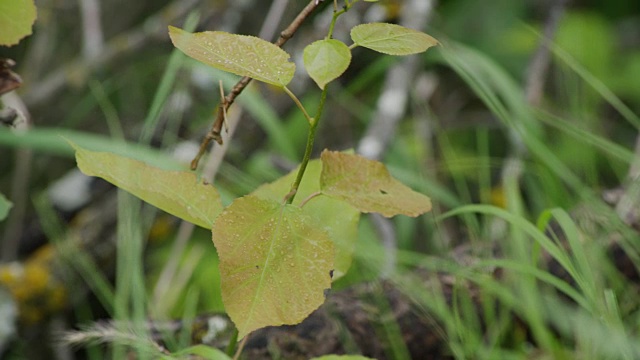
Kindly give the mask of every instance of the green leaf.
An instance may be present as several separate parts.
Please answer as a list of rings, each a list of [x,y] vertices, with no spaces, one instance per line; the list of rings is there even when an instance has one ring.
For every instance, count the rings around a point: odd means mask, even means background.
[[[390,217],[401,214],[415,217],[431,210],[431,202],[429,198],[412,190],[392,177],[384,165],[377,161],[367,159],[361,156],[324,150],[321,155],[323,167],[320,182],[323,194],[348,202],[363,212],[377,212],[386,217]]]
[[[383,23],[370,23],[356,26],[351,30],[351,37],[356,45],[368,48],[383,53],[391,55],[409,55],[424,52],[429,48],[438,44],[438,41],[432,37],[422,32],[407,28],[399,25]]]
[[[221,212],[223,208],[218,192],[213,186],[203,181],[198,181],[194,173],[178,171],[169,171],[154,167],[141,162],[111,153],[90,151],[71,143],[76,151],[76,158],[78,166],[83,173],[90,176],[97,176],[129,192],[143,200],[173,215],[207,229],[211,229],[215,219]]]
[[[9,46],[17,44],[23,38],[32,34],[32,26],[36,18],[36,9],[33,0],[0,0],[0,45],[5,45]]]
[[[324,302],[324,290],[330,288],[334,251],[333,245],[327,233],[297,206],[287,205],[253,196],[246,196],[235,200],[217,219],[213,229],[213,241],[219,254],[222,295],[226,311],[238,329],[240,338],[261,327],[299,323]]]
[[[0,195],[0,221],[5,219],[7,216],[9,211],[13,205],[11,201],[9,201],[1,192]]]
[[[333,39],[317,41],[309,45],[304,49],[303,58],[305,67],[310,76],[317,84],[323,90],[325,85],[340,76],[348,67],[351,61],[351,53],[349,49],[343,42]]]
[[[257,37],[232,34],[219,31],[211,31],[196,33],[190,33],[178,28],[169,26],[169,34],[174,46],[189,56],[203,63],[218,69],[242,76],[247,76],[257,80],[278,86],[286,86],[292,79],[295,72],[295,64],[288,61],[290,55],[279,47]]]
[[[323,227],[333,241],[336,249],[335,254],[333,280],[337,280],[345,274],[351,266],[355,244],[357,236],[360,211],[345,202],[325,196],[317,196],[305,204],[302,208],[303,212],[314,219],[316,223]],[[322,162],[318,159],[309,162],[295,198],[293,204],[298,205],[312,194],[320,192],[320,176],[322,168]],[[289,192],[292,184],[296,178],[298,169],[295,170],[271,183],[260,186],[251,194],[261,198],[281,202],[285,194]]]

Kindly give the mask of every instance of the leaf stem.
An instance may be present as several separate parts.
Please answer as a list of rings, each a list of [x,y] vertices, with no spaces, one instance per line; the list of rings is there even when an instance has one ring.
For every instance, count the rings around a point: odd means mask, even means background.
[[[312,199],[323,194],[322,193],[321,191],[317,191],[311,194],[300,203],[299,207],[301,208]]]
[[[285,86],[283,86],[283,89],[289,96],[303,113],[310,125],[312,124],[314,120],[310,116],[298,98]]]
[[[298,171],[296,179],[292,185],[291,190],[285,199],[287,204],[291,204],[294,199],[311,156],[317,128],[326,101],[327,91],[326,85],[322,92],[320,103],[315,117],[311,119],[305,152],[303,159]]]

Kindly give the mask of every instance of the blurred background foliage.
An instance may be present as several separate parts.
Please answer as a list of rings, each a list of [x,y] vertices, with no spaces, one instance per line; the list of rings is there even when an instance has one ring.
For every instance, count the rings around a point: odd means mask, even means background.
[[[625,184],[639,127],[640,95],[640,1],[568,1],[554,37],[551,64],[537,108],[540,112],[533,124],[515,116],[512,124],[505,123],[496,109],[486,104],[492,95],[502,103],[516,104],[524,98],[528,67],[539,44],[549,13],[560,1],[545,0],[499,1],[445,0],[436,2],[423,30],[440,40],[443,45],[419,56],[420,64],[409,93],[409,106],[382,158],[396,177],[434,199],[434,213],[417,219],[393,218],[399,250],[444,257],[461,244],[493,243],[496,235],[490,217],[469,215],[441,220],[438,215],[471,202],[513,209],[508,203],[521,195],[524,203],[519,216],[534,223],[543,210],[557,206],[569,211],[585,201],[584,190],[593,194]],[[27,126],[20,129],[0,128],[0,191],[23,209],[0,225],[3,242],[21,240],[14,260],[23,261],[77,224],[80,208],[66,214],[51,194],[53,186],[76,167],[72,151],[61,136],[107,151],[122,148],[121,138],[136,144],[150,117],[158,121],[149,148],[137,154],[158,163],[175,164],[177,153],[184,169],[210,125],[219,99],[218,80],[223,80],[227,92],[238,78],[206,68],[175,53],[167,34],[166,25],[183,26],[188,13],[198,17],[196,31],[217,30],[254,35],[269,27],[271,41],[307,2],[292,0],[276,24],[262,26],[273,2],[256,0],[100,1],[39,0],[34,34],[12,48],[0,48],[0,56],[14,59],[24,83],[17,93],[30,115]],[[306,136],[306,121],[284,93],[264,84],[252,84],[231,109],[242,116],[215,181],[226,203],[288,172],[302,157]],[[208,230],[196,229],[181,255],[180,265],[163,298],[151,296],[164,269],[176,254],[172,246],[179,223],[170,217],[159,213],[150,223],[144,268],[153,316],[161,318],[180,317],[189,312],[223,311],[218,289],[217,261]],[[338,150],[356,148],[374,115],[388,69],[402,60],[360,49],[355,49],[353,64],[337,82],[330,84],[330,94],[316,143],[316,155],[325,147]],[[309,109],[315,109],[320,93],[302,70],[301,51],[305,45],[324,36],[331,13],[331,4],[324,4],[285,47],[300,69],[291,87]],[[358,4],[339,20],[336,37],[346,41],[349,27],[367,21],[397,22],[406,2],[398,0]],[[502,175],[508,160],[522,143],[533,155],[526,155],[523,173],[516,195],[505,188]],[[379,276],[380,268],[358,258],[352,272],[336,285],[341,288]],[[375,254],[384,250],[376,246],[378,235],[370,220],[364,219],[356,254]],[[109,316],[92,294],[93,305],[75,312],[68,327]],[[540,143],[543,149],[580,180],[578,188],[560,175],[550,160],[531,150],[527,134]],[[513,128],[528,126],[523,140],[513,141]],[[476,89],[460,69],[467,66],[478,81]],[[150,110],[157,98],[166,100],[156,115]],[[636,310],[627,310],[632,319],[640,319]],[[168,79],[169,88],[161,87],[161,79]],[[85,9],[98,3],[98,12]],[[509,109],[508,115],[518,115],[517,109]]]

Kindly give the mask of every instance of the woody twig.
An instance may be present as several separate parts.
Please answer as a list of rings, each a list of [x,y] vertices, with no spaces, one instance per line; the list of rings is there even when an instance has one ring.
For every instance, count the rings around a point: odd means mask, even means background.
[[[202,141],[198,153],[191,163],[191,170],[197,169],[199,161],[212,141],[215,140],[218,144],[223,145],[223,140],[221,134],[224,122],[226,112],[234,102],[237,96],[245,89],[252,79],[248,77],[244,77],[238,81],[228,94],[222,98],[217,108],[217,113],[216,118],[211,128]],[[312,0],[281,33],[274,45],[281,47],[293,36],[300,26],[306,19],[319,5],[319,1]]]

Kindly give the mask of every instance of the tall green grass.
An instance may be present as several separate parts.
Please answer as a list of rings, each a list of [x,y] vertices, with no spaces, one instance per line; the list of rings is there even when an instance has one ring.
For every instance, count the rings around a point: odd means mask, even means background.
[[[601,165],[600,158],[629,167],[636,156],[629,148],[581,126],[569,118],[560,103],[554,111],[531,108],[525,101],[522,88],[495,62],[480,52],[456,43],[446,43],[440,48],[442,64],[453,69],[501,124],[504,137],[482,129],[468,129],[477,134],[477,151],[468,171],[458,171],[460,141],[446,131],[438,132],[434,143],[444,162],[430,172],[451,179],[452,188],[409,166],[394,171],[399,177],[436,199],[436,216],[425,241],[436,242],[447,222],[460,226],[461,243],[470,241],[480,250],[483,242],[501,249],[499,258],[490,251],[475,251],[473,263],[464,265],[445,258],[427,256],[410,249],[399,254],[399,268],[423,268],[433,272],[446,272],[456,279],[452,304],[447,303],[437,282],[428,282],[415,276],[397,275],[393,279],[411,298],[424,317],[435,320],[452,356],[458,359],[522,359],[526,358],[581,359],[634,359],[640,357],[640,342],[638,336],[638,300],[626,292],[637,292],[637,286],[619,274],[605,252],[613,233],[617,235],[638,269],[638,234],[620,221],[614,209],[601,200],[601,171],[611,170]],[[508,138],[509,134],[518,138],[525,150],[521,155],[521,177],[504,177],[497,183],[491,176],[500,166],[500,160],[491,156],[488,143]],[[564,65],[572,69],[628,121],[635,126],[637,117],[612,92],[564,53],[555,49]],[[587,144],[592,151],[585,153],[591,174],[569,162],[554,146],[559,138],[570,143]],[[373,273],[385,252],[368,241],[359,243],[357,267],[362,267]],[[480,195],[497,185],[507,199],[504,209],[491,205],[488,197]],[[566,272],[568,278],[552,274],[544,264],[552,258]],[[445,200],[450,211],[439,214],[437,202]],[[488,227],[500,224],[508,231],[496,233]],[[399,138],[392,153],[404,147],[405,140]],[[471,294],[477,290],[481,294],[480,307]],[[562,234],[547,231],[552,221]],[[390,157],[392,170],[400,162]],[[501,269],[501,277],[494,276],[495,269]],[[404,236],[418,236],[417,232],[409,232]],[[617,174],[620,185],[626,180]]]

